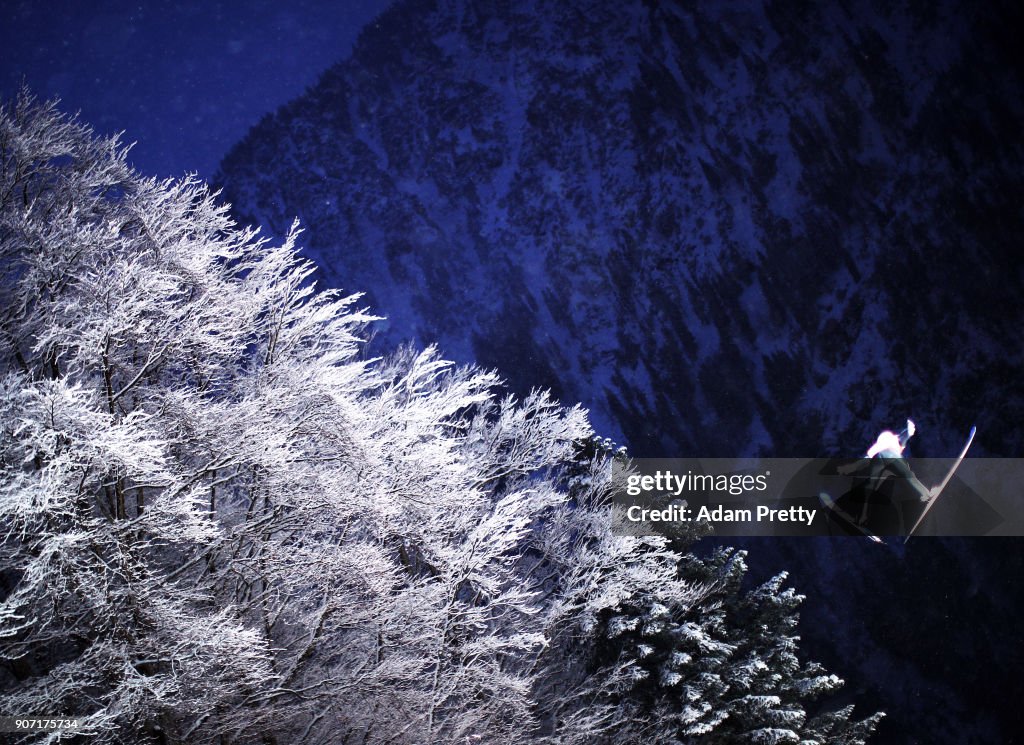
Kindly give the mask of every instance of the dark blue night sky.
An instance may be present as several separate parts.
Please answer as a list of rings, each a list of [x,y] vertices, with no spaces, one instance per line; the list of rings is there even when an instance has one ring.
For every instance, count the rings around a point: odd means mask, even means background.
[[[206,2],[131,1],[93,2],[2,2],[0,95],[9,99],[24,81],[38,97],[60,97],[65,110],[80,111],[83,119],[101,133],[124,131],[127,142],[138,142],[132,152],[133,165],[148,176],[178,176],[192,171],[210,179],[224,153],[263,116],[300,93],[329,65],[348,54],[358,32],[390,3],[383,0],[368,0],[331,3],[302,0],[287,2],[233,0]]]
[[[449,357],[497,368],[519,394],[538,384],[593,409],[595,424],[642,456],[843,456],[862,453],[880,429],[918,420],[915,456],[950,456],[958,451],[971,424],[979,425],[973,455],[1016,457],[1024,445],[1021,237],[1024,233],[1024,76],[1017,47],[1023,26],[1015,5],[961,2],[886,4],[857,3],[580,3],[515,2],[510,4],[407,2],[197,2],[2,2],[0,94],[9,99],[23,82],[39,97],[58,96],[101,134],[125,130],[134,165],[147,176],[198,174],[222,187],[242,218],[280,236],[296,216],[307,229],[302,242],[328,284],[369,293],[386,342],[438,342]],[[1019,692],[1022,543],[1004,540],[923,541],[881,552],[862,540],[750,542],[752,575],[791,570],[794,587],[806,594],[803,649],[847,681],[846,700],[889,712],[875,743],[1020,743]]]

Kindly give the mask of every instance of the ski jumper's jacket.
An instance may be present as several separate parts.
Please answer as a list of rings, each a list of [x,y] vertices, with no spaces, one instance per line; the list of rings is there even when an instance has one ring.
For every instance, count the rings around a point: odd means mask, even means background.
[[[883,450],[872,458],[865,486],[872,491],[879,491],[885,481],[892,478],[899,479],[908,485],[923,499],[927,499],[930,495],[928,488],[917,478],[902,455],[892,450]]]
[[[862,525],[867,523],[872,503],[877,503],[878,499],[892,503],[898,509],[898,527],[901,535],[905,526],[904,505],[914,502],[924,502],[930,495],[928,488],[916,477],[906,460],[898,450],[885,448],[875,451],[872,455],[844,468],[842,472],[855,474],[853,487],[839,499],[848,505],[847,510],[856,510],[858,504],[860,514],[857,522]]]

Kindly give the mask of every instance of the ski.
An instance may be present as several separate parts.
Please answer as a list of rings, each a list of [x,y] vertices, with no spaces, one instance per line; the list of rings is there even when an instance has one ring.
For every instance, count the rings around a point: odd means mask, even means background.
[[[966,444],[944,479],[934,492],[928,501],[922,513],[908,533],[904,543],[906,543],[923,520],[953,476],[966,454],[973,441],[976,431],[976,426],[972,426]]]
[[[841,508],[829,494],[822,491],[819,495],[819,501],[826,507],[839,517],[843,522],[850,525],[858,530],[875,543],[883,544],[882,539],[868,531],[855,520],[851,515]]]

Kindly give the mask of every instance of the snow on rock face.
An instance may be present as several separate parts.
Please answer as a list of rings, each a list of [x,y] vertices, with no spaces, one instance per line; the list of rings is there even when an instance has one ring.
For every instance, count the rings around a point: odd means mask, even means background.
[[[1007,389],[1022,367],[1019,338],[1021,278],[1014,253],[1021,217],[1020,80],[1004,69],[997,20],[948,4],[915,11],[816,3],[797,12],[790,3],[706,4],[695,10],[670,3],[401,3],[364,32],[351,59],[334,67],[304,96],[260,123],[223,163],[222,181],[240,216],[282,232],[297,214],[308,230],[304,241],[330,284],[368,292],[374,309],[388,316],[387,338],[439,341],[448,355],[497,367],[518,391],[548,385],[568,401],[581,400],[638,455],[734,455],[739,451],[801,456],[857,448],[886,422],[917,414],[936,454],[948,451],[979,412],[1023,409],[1019,387]],[[1000,417],[982,427],[989,449],[1021,444],[1020,431]]]

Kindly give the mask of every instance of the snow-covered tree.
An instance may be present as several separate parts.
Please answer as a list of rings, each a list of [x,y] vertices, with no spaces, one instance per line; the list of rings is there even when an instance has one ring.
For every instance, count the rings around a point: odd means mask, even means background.
[[[226,205],[197,180],[147,180],[128,168],[125,148],[24,94],[0,115],[0,712],[82,716],[80,732],[99,742],[219,743],[710,742],[787,742],[794,731],[807,741],[861,742],[830,737],[851,727],[847,710],[808,723],[800,702],[839,681],[797,661],[793,632],[795,596],[775,583],[745,596],[738,591],[739,555],[702,560],[677,552],[663,539],[612,536],[610,527],[608,451],[595,444],[584,410],[562,407],[540,391],[521,401],[501,396],[495,374],[444,362],[435,350],[402,349],[385,359],[368,359],[362,349],[363,328],[374,319],[351,296],[315,289],[312,266],[296,254],[297,229],[278,247],[231,223]]]
[[[722,548],[705,557],[672,549],[689,542],[682,533],[670,542],[611,536],[608,517],[600,510],[610,503],[610,469],[599,467],[588,473],[578,473],[570,492],[579,502],[566,515],[571,526],[563,533],[573,538],[548,555],[560,557],[554,580],[553,641],[541,659],[549,668],[539,679],[540,722],[552,742],[679,743],[832,743],[850,745],[864,743],[882,717],[880,713],[859,721],[851,719],[852,707],[808,717],[804,706],[841,686],[842,681],[816,664],[801,662],[797,654],[797,609],[803,597],[784,587],[784,574],[748,592],[740,585],[747,570],[744,553]],[[613,456],[606,444],[594,439],[590,448],[604,454],[584,461],[592,467]],[[551,529],[540,535],[549,541],[560,532]],[[690,542],[704,534],[690,527]]]

